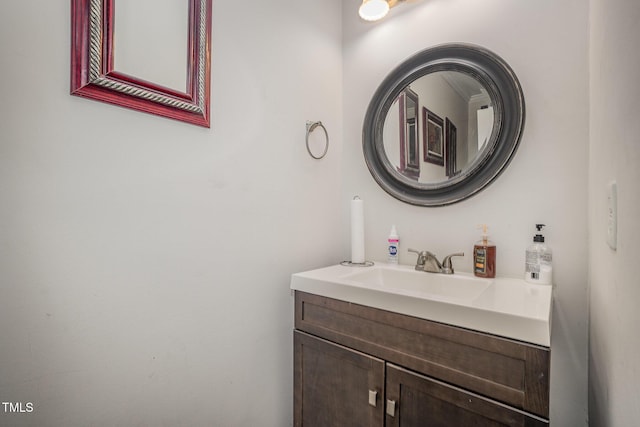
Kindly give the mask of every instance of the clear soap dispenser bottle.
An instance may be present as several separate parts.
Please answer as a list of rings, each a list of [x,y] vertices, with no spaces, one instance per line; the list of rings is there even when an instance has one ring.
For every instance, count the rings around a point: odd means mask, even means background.
[[[550,285],[552,282],[552,250],[544,243],[546,238],[540,233],[545,224],[536,224],[537,233],[533,238],[533,244],[526,249],[525,272],[525,280],[530,283]]]
[[[487,230],[487,224],[483,224],[477,227],[483,229],[482,239],[475,244],[473,253],[474,263],[474,267],[473,269],[475,276],[486,278],[494,278],[496,274],[496,246],[488,239]]]

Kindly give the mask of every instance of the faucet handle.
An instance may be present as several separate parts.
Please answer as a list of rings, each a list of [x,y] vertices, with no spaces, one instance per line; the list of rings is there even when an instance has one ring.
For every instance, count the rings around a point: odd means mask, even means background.
[[[419,251],[414,249],[408,248],[408,252],[416,253],[418,255],[415,268],[417,270],[423,270],[426,259],[426,252],[424,251]]]
[[[442,266],[442,273],[447,274],[453,274],[454,272],[451,260],[452,257],[457,256],[464,256],[464,253],[460,252],[462,253],[456,253],[448,255],[443,259]]]

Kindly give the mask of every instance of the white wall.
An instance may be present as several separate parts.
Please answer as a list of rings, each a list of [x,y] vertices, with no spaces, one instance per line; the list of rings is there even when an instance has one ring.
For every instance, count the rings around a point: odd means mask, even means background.
[[[638,38],[638,6],[634,0],[591,0],[591,61],[587,55],[589,5],[581,0],[522,2],[502,0],[426,0],[394,8],[391,20],[366,25],[355,16],[359,0],[323,2],[214,0],[212,118],[210,130],[69,96],[69,3],[38,0],[31,2],[0,2],[0,55],[3,59],[0,121],[0,401],[34,402],[33,414],[10,416],[0,413],[0,425],[291,425],[291,304],[287,283],[291,272],[327,265],[348,257],[348,237],[336,244],[336,229],[348,235],[348,199],[359,193],[367,205],[367,258],[382,260],[390,224],[396,223],[401,234],[401,263],[415,261],[405,251],[410,245],[443,254],[465,249],[468,255],[456,268],[471,271],[470,248],[479,235],[474,225],[486,221],[498,246],[499,275],[519,276],[534,222],[548,223],[547,238],[554,251],[556,284],[552,363],[552,422],[561,426],[586,426],[587,269],[591,274],[590,417],[594,426],[627,426],[637,421],[640,374],[634,357],[640,349],[637,331],[639,288],[635,270],[640,214],[636,103],[640,96],[634,73],[640,63],[634,43]],[[490,187],[470,200],[450,207],[430,209],[405,205],[385,194],[372,180],[361,155],[361,127],[366,107],[379,81],[398,63],[420,49],[453,40],[483,45],[507,59],[521,80],[527,104],[527,121],[521,146],[508,170]],[[614,178],[619,182],[619,249],[612,253],[604,243],[605,183]],[[304,121],[321,119],[330,131],[331,145],[326,159],[313,162],[304,149]],[[591,93],[590,162],[586,161],[589,136],[589,89]]]
[[[0,401],[33,402],[34,413],[10,416],[0,411],[0,425],[63,426],[114,425],[187,426],[290,426],[292,413],[292,303],[289,290],[290,273],[339,262],[335,234],[340,229],[341,137],[341,1],[214,0],[213,8],[212,127],[205,129],[69,95],[70,1],[37,0],[30,2],[0,2],[0,56],[2,60],[0,134]],[[305,120],[322,120],[329,132],[332,144],[324,161],[313,161],[304,147]]]
[[[583,426],[587,424],[587,229],[588,71],[588,3],[580,0],[521,2],[505,0],[427,0],[399,5],[386,20],[373,25],[360,21],[356,13],[359,0],[344,1],[344,151],[343,228],[348,235],[348,201],[356,193],[365,201],[367,259],[385,260],[385,243],[391,224],[396,224],[401,238],[400,263],[415,263],[414,255],[407,253],[407,248],[428,249],[440,256],[463,250],[466,254],[465,259],[453,261],[459,270],[471,271],[471,249],[480,234],[475,225],[486,222],[490,225],[490,233],[498,248],[497,267],[499,275],[522,277],[525,247],[531,242],[536,221],[547,224],[547,241],[554,251],[555,299],[553,314],[551,401],[551,421],[556,426]],[[361,128],[367,105],[379,83],[395,65],[421,49],[446,42],[469,42],[483,46],[502,56],[512,67],[522,83],[527,109],[526,123],[521,145],[508,169],[488,188],[473,198],[452,206],[440,208],[422,208],[401,203],[388,195],[376,185],[364,163],[361,145]],[[344,257],[348,257],[349,242],[346,237],[343,241]]]
[[[591,110],[590,116],[589,215],[590,314],[589,407],[591,425],[595,427],[624,427],[638,424],[640,413],[638,398],[640,394],[640,367],[637,360],[640,349],[640,335],[637,330],[640,323],[640,281],[638,277],[638,262],[640,235],[640,167],[640,124],[637,105],[640,98],[638,75],[640,60],[637,43],[640,38],[640,4],[633,0],[591,0],[590,74]],[[606,243],[607,213],[607,184],[615,179],[618,185],[618,251],[611,250]]]

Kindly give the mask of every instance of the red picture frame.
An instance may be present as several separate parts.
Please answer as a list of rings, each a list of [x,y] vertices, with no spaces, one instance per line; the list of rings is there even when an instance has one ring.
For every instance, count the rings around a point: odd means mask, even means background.
[[[408,87],[398,96],[399,104],[399,121],[400,163],[399,172],[408,177],[418,180],[420,173],[419,140],[418,113],[419,98],[417,94]]]
[[[445,147],[444,134],[444,124],[443,119],[436,114],[432,112],[425,107],[422,110],[423,132],[423,145],[424,161],[438,165],[444,166],[444,151]]]
[[[182,92],[114,70],[114,52],[115,0],[72,0],[71,15],[71,95],[88,98],[205,127],[210,127],[211,20],[211,0],[189,0],[188,53],[186,60],[187,74],[186,91]]]

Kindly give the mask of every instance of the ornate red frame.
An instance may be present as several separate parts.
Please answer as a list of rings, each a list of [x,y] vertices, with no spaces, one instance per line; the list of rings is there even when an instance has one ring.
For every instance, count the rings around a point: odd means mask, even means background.
[[[71,53],[71,94],[117,105],[210,128],[211,21],[211,0],[189,0],[189,24],[186,92],[181,92],[147,81],[114,70],[114,20],[115,0],[72,0],[71,15],[72,28]]]

